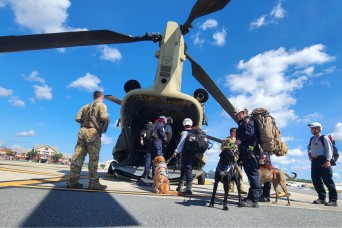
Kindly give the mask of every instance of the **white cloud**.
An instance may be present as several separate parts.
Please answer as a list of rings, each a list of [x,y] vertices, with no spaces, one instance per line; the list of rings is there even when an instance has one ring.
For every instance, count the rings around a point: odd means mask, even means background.
[[[200,27],[203,31],[204,30],[215,28],[218,26],[218,22],[215,20],[213,19],[209,19],[205,21],[205,22],[200,25]]]
[[[288,121],[298,119],[294,111],[290,107],[296,103],[293,92],[303,87],[308,78],[306,75],[298,75],[298,71],[307,69],[311,66],[316,65],[320,65],[334,60],[334,57],[327,55],[324,51],[325,47],[320,44],[310,46],[298,51],[294,50],[287,51],[283,48],[269,51],[256,55],[246,62],[242,60],[238,64],[237,68],[243,72],[240,74],[231,74],[226,76],[225,86],[234,93],[240,94],[229,98],[233,105],[243,104],[251,110],[257,107],[264,107],[270,111],[277,121],[277,125],[281,128],[286,126]],[[293,69],[296,69],[296,75],[293,74]]]
[[[278,3],[277,6],[274,7],[271,12],[270,15],[276,19],[280,19],[284,17],[285,16],[285,12],[283,8],[281,7],[281,3]]]
[[[35,132],[32,130],[28,130],[30,131],[25,131],[16,133],[17,136],[28,137],[35,136]]]
[[[199,32],[193,35],[191,35],[192,40],[193,38],[194,45],[198,46],[202,46],[204,43],[204,39],[202,39]]]
[[[38,76],[39,73],[37,71],[33,71],[33,73],[32,71],[28,77],[27,77],[24,75],[21,76],[26,80],[31,81],[40,82],[44,84],[45,83],[45,79],[41,77]]]
[[[218,46],[223,46],[225,44],[226,38],[226,33],[227,35],[226,29],[223,28],[221,31],[217,32],[216,32],[213,34],[214,44]]]
[[[51,94],[52,89],[48,86],[46,85],[38,86],[40,85],[35,85],[33,86],[34,90],[36,99],[41,100],[43,99],[47,100],[51,100],[52,98],[52,92]]]
[[[8,0],[0,0],[0,7],[5,7],[7,4]]]
[[[37,103],[35,102],[37,101],[33,98],[29,98],[29,101],[33,104]]]
[[[221,151],[220,146],[222,146],[218,143],[214,142],[212,148],[206,151],[206,155],[218,155]]]
[[[101,55],[100,59],[107,60],[113,62],[117,62],[121,60],[122,58],[122,56],[120,52],[117,48],[111,48],[105,45],[104,45],[100,47]]]
[[[332,136],[335,141],[342,141],[342,123],[337,123],[334,128],[333,134],[332,132],[331,134]]]
[[[71,4],[70,0],[46,1],[48,0],[9,0],[9,2],[14,11],[16,23],[36,33],[47,33],[60,32],[81,30],[85,30],[87,29],[74,28],[70,27],[66,24],[68,17],[67,11]]]
[[[18,97],[14,96],[16,97],[12,97],[8,100],[11,105],[17,107],[24,108],[25,106],[25,102]]]
[[[113,141],[113,137],[109,137],[105,134],[102,134],[101,141],[103,144],[107,145],[112,143]]]
[[[250,23],[250,29],[252,29],[252,30],[256,28],[260,27],[266,24],[266,15],[262,15],[262,16]]]
[[[302,119],[303,119],[302,121],[307,124],[312,123],[310,122],[315,122],[315,121],[323,119],[323,116],[319,113],[315,112],[317,113],[312,113],[304,116]]]
[[[68,88],[76,88],[83,89],[89,92],[94,92],[92,91],[98,90],[103,91],[103,88],[98,85],[101,81],[98,77],[89,73],[86,73],[86,75],[82,77],[80,77],[76,80],[70,83],[67,87]]]
[[[13,91],[14,90],[4,88],[0,86],[0,97],[5,97],[11,95],[12,95]]]
[[[291,164],[296,164],[297,161],[295,159],[291,158],[288,157],[290,156],[282,156],[280,157],[274,156],[271,157],[272,164],[280,164],[279,165],[280,166],[284,165],[287,166]],[[277,165],[275,165],[277,166],[279,166]]]
[[[287,156],[293,156],[300,157],[306,154],[306,152],[301,150],[302,149],[289,149]]]
[[[286,143],[290,141],[293,141],[294,139],[294,137],[292,136],[289,136],[285,137],[280,137],[282,138],[280,139]]]
[[[339,173],[335,172],[333,174],[334,179],[340,179],[341,177]]]
[[[280,1],[271,11],[268,18],[267,15],[263,15],[256,19],[252,22],[250,24],[250,29],[252,30],[268,24],[275,24],[281,19],[285,17],[285,10],[282,8],[281,3]]]

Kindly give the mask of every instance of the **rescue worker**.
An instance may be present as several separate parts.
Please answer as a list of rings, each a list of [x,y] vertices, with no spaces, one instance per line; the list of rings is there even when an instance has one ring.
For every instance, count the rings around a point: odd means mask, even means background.
[[[221,151],[225,150],[226,149],[230,149],[232,145],[237,151],[237,145],[234,145],[236,138],[236,128],[231,128],[230,131],[230,136],[223,139],[221,145]],[[240,193],[243,194],[247,194],[247,193],[244,189],[243,180],[242,165],[238,164],[237,167],[237,168],[239,175],[239,180],[237,180],[240,184]],[[229,184],[229,192],[234,192],[234,180],[230,180],[232,181]],[[238,161],[239,155],[237,154],[234,159],[236,163]]]
[[[154,128],[158,136],[158,139],[154,140],[155,141],[151,144],[147,144],[145,168],[144,172],[142,176],[145,179],[149,177],[149,171],[152,165],[152,179],[153,179],[155,172],[155,168],[152,161],[153,161],[156,156],[163,156],[164,152],[164,145],[166,145],[166,136],[164,126],[166,122],[167,121],[165,116],[160,116],[155,120],[155,124]]]
[[[240,153],[240,160],[242,161],[243,167],[248,178],[250,185],[249,191],[246,199],[242,201],[241,206],[244,207],[250,207],[259,208],[260,177],[259,169],[260,167],[259,163],[260,161],[260,153],[259,149],[257,145],[257,135],[259,134],[257,126],[253,119],[249,119],[245,107],[241,106],[237,106],[234,111],[238,121],[238,125],[235,144],[238,145],[238,149]]]
[[[314,204],[323,204],[326,206],[338,206],[337,202],[338,196],[335,184],[333,180],[333,171],[330,162],[332,158],[333,154],[333,147],[331,142],[328,136],[324,136],[321,134],[322,126],[319,122],[315,122],[307,125],[310,127],[311,134],[313,135],[310,139],[308,147],[308,155],[311,162],[311,176],[313,184],[318,195],[318,199],[313,201]],[[330,201],[326,202],[326,191],[324,185],[326,186],[329,192],[329,200]]]
[[[93,96],[94,102],[85,105],[80,109],[75,118],[76,122],[80,123],[81,127],[78,133],[78,138],[73,158],[72,157],[70,168],[70,176],[67,185],[68,188],[81,188],[84,186],[79,182],[81,170],[86,156],[89,153],[89,162],[88,166],[89,174],[89,184],[88,188],[95,190],[104,190],[108,186],[99,184],[99,178],[97,173],[99,160],[99,155],[101,147],[101,134],[106,132],[110,120],[109,118],[106,105],[103,103],[104,97],[103,92],[99,91],[94,91]]]
[[[181,172],[179,183],[177,189],[178,192],[181,192],[185,194],[190,195],[192,194],[192,185],[193,177],[192,170],[194,161],[196,157],[196,153],[192,151],[187,151],[185,146],[186,140],[188,133],[188,131],[192,130],[193,121],[189,118],[185,118],[183,121],[183,125],[185,130],[181,133],[181,138],[179,143],[173,154],[173,157],[176,157],[180,153],[182,157]],[[185,188],[184,190],[180,189],[182,188],[183,181],[185,181]]]
[[[167,144],[169,144],[171,140],[173,132],[172,131],[172,126],[171,126],[173,122],[173,119],[171,117],[167,117],[167,121],[165,126],[165,130],[167,138]]]

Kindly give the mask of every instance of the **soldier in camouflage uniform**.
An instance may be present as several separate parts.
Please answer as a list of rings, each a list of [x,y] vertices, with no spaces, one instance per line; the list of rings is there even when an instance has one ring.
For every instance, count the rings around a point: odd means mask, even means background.
[[[77,143],[75,147],[75,152],[71,162],[70,169],[70,176],[67,185],[68,188],[81,188],[84,186],[78,182],[80,178],[80,174],[86,155],[89,154],[89,163],[88,167],[89,171],[89,184],[88,188],[95,190],[103,190],[108,187],[99,183],[99,178],[97,172],[99,160],[99,154],[101,147],[101,134],[105,132],[108,126],[109,120],[107,109],[106,105],[103,102],[104,97],[103,92],[99,91],[95,91],[93,94],[94,102],[89,104],[85,105],[80,109],[75,118],[76,122],[81,123],[81,128],[78,133],[78,138]]]

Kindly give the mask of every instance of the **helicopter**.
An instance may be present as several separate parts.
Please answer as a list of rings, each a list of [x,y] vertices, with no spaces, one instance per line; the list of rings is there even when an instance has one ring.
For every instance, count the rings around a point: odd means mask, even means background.
[[[111,95],[105,95],[106,99],[120,105],[120,118],[117,125],[122,129],[112,153],[114,160],[111,164],[108,171],[114,173],[116,176],[139,180],[144,170],[145,159],[144,150],[140,144],[140,131],[146,123],[154,120],[160,116],[170,116],[173,120],[173,132],[179,132],[183,130],[182,122],[186,118],[192,119],[194,126],[201,127],[208,124],[204,109],[205,103],[209,98],[209,93],[231,117],[236,122],[233,106],[206,72],[189,54],[183,37],[190,32],[194,20],[200,17],[223,9],[231,0],[198,0],[193,7],[185,23],[180,25],[172,21],[168,21],[163,35],[156,33],[147,33],[142,36],[136,36],[127,35],[108,30],[79,31],[15,36],[0,36],[0,53],[80,46],[127,43],[150,41],[159,44],[159,50],[154,54],[158,61],[154,84],[147,88],[142,88],[137,80],[129,80],[124,84],[125,96],[121,99]],[[181,92],[183,64],[187,59],[191,63],[193,76],[203,87],[194,91],[193,96]],[[205,174],[203,169],[206,160],[205,155],[198,155],[194,163],[193,174],[200,184],[204,184]],[[179,165],[175,158],[169,162],[169,169],[174,171],[169,173],[169,181],[178,181],[180,174]],[[173,137],[165,154],[165,158],[169,159],[177,146],[177,138]],[[209,135],[208,139],[221,143],[222,140]]]

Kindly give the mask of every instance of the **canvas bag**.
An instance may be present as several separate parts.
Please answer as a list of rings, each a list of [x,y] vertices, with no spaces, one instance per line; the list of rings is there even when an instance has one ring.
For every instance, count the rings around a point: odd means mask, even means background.
[[[274,154],[277,156],[283,156],[287,154],[288,150],[288,148],[285,142],[281,141],[281,133],[279,129],[276,125],[275,119],[274,119],[266,109],[262,108],[257,108],[253,110],[251,114],[251,118],[254,120],[258,127],[260,133],[259,140],[260,145],[262,149],[263,150],[270,153],[270,154]]]

